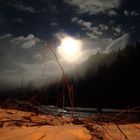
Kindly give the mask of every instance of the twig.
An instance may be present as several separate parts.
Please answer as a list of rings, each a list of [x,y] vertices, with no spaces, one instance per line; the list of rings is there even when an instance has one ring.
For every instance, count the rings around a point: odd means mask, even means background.
[[[43,138],[47,135],[42,135],[44,136],[41,136],[38,140],[44,139]]]
[[[129,140],[129,139],[119,126],[118,124],[115,124],[117,128],[118,128],[125,138],[125,139]]]
[[[128,112],[125,110],[124,110],[120,112],[113,117],[112,118],[109,122],[107,126],[107,128],[110,122],[111,122],[118,117],[124,113]],[[135,107],[129,110],[129,112],[131,112],[135,110],[140,108],[140,106],[136,106],[138,107]]]
[[[66,76],[64,70],[59,61],[56,54],[49,44],[47,43],[45,43],[45,46],[49,48],[54,56],[62,72],[64,81],[67,87],[69,95],[70,102],[72,111],[72,116],[74,111],[73,98],[73,90],[71,90],[71,85],[70,85]]]
[[[137,126],[133,124],[130,124],[133,126],[138,129],[140,129],[140,127]]]

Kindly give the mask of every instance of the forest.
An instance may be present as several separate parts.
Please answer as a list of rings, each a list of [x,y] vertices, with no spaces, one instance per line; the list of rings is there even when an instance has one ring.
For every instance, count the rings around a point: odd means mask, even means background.
[[[60,107],[65,106],[71,106],[72,104],[76,107],[85,107],[108,108],[131,108],[140,105],[139,99],[140,99],[140,58],[140,42],[138,42],[134,45],[127,45],[127,47],[117,52],[103,53],[99,52],[89,57],[88,60],[77,66],[75,68],[72,73],[64,73],[68,83],[64,80],[64,77],[54,82],[49,85],[46,85],[40,88],[36,88],[31,84],[16,89],[2,91],[5,93],[1,95],[1,100],[2,102],[8,99],[17,99],[29,101],[38,104],[55,105]],[[70,97],[68,87],[72,90],[70,91],[73,96],[70,101]],[[81,69],[86,68],[84,71]],[[76,79],[75,77],[76,74]]]

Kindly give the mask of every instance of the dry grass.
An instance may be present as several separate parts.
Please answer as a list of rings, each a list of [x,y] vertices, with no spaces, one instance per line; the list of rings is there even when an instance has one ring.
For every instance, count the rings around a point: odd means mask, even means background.
[[[19,129],[26,126],[27,127],[37,127],[41,128],[43,126],[56,126],[60,127],[68,125],[76,125],[82,126],[88,130],[90,132],[91,138],[90,140],[139,140],[140,136],[140,124],[136,123],[129,123],[128,121],[128,124],[121,124],[114,122],[105,123],[101,121],[96,121],[92,118],[79,118],[79,119],[59,117],[60,116],[44,115],[38,114],[31,112],[20,111],[16,110],[4,109],[0,109],[0,130],[2,130],[2,128],[17,127],[18,125]],[[40,138],[45,140],[45,136],[43,135],[38,138]]]

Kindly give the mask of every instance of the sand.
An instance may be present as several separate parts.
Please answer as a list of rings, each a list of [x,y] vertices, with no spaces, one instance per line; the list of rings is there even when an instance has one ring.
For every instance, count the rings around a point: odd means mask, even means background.
[[[87,125],[89,123],[91,124],[91,128],[85,127],[85,123],[84,125],[76,125],[72,123],[67,119],[67,121],[63,118],[57,116],[45,115],[41,115],[30,112],[19,111],[17,110],[0,109],[0,140],[140,140],[140,124],[136,123],[137,124],[118,124],[116,125],[112,123],[108,124],[106,123],[98,124],[92,123],[94,122],[87,121]],[[89,130],[86,129],[88,128]]]
[[[0,139],[3,140],[89,140],[91,139],[91,135],[89,133],[85,128],[77,126],[72,126],[68,125],[66,126],[50,126],[32,127],[11,127],[1,128],[0,131]]]

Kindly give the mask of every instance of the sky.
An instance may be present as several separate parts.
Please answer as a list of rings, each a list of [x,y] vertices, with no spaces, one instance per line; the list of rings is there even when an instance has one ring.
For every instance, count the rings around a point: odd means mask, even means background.
[[[105,53],[107,53],[113,50],[123,49],[128,43],[134,43],[140,40],[139,35],[140,37],[140,15],[139,0],[70,0],[0,0],[0,82],[1,86],[8,85],[10,86],[33,82],[38,85],[44,78],[45,82],[50,81],[56,77],[56,76],[61,75],[61,71],[52,53],[49,49],[44,47],[44,42],[49,42],[54,49],[57,49],[60,43],[60,38],[64,36],[70,36],[75,38],[81,40],[82,44],[82,56],[75,64],[66,62],[65,59],[60,57],[59,59],[65,71],[67,71],[73,68],[87,59],[90,55],[94,54],[98,51]]]

